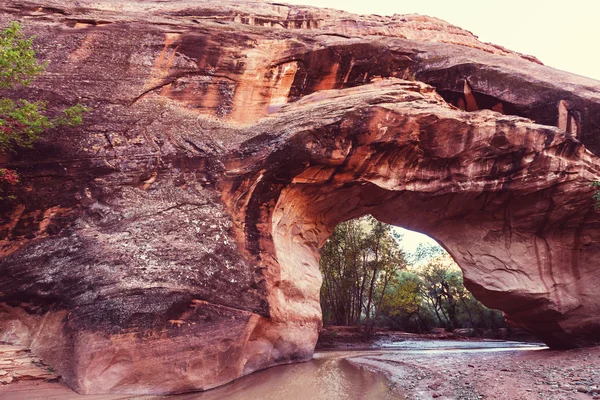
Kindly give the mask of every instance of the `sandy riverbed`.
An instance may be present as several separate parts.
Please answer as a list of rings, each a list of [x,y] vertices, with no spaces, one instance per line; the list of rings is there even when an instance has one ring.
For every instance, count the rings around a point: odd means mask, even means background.
[[[368,355],[348,358],[350,362],[385,373],[395,390],[411,399],[500,399],[504,400],[557,399],[600,399],[600,347],[562,351],[555,351],[546,349],[536,350],[481,351],[475,350],[448,351],[438,350],[403,352]]]

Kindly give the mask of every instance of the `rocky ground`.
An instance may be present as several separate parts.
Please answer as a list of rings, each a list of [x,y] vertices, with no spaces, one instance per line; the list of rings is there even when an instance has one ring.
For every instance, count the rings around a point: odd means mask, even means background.
[[[0,344],[0,385],[6,385],[17,381],[30,380],[57,381],[59,377],[55,373],[53,369],[45,365],[40,359],[21,347],[8,345],[4,344]]]
[[[391,353],[357,357],[349,360],[353,363],[384,372],[390,379],[394,387],[409,399],[502,399],[519,400],[542,399],[600,399],[600,347],[560,351],[545,350],[529,351],[476,352],[446,353],[441,352]]]

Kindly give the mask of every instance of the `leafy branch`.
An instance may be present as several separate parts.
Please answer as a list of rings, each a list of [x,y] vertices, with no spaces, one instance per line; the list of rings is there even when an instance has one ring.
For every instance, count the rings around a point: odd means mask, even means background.
[[[0,98],[0,154],[14,153],[19,148],[31,148],[45,131],[56,128],[80,125],[86,109],[80,104],[64,109],[58,116],[50,117],[46,115],[48,103],[41,101],[29,101],[24,99],[14,100],[7,98]],[[0,33],[0,89],[14,89],[20,86],[27,86],[31,84],[34,78],[44,71],[46,64],[38,62],[33,45],[34,36],[26,38],[22,30],[21,24],[13,21],[10,26]],[[0,200],[14,199],[14,195],[8,194],[19,181],[18,172],[5,168],[0,168]]]

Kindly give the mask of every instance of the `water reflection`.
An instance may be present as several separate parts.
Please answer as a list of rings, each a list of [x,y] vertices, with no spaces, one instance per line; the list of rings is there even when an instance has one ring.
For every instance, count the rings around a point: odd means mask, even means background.
[[[258,372],[238,380],[228,385],[206,392],[167,397],[168,399],[185,400],[297,400],[338,400],[359,399],[388,400],[405,398],[390,389],[384,376],[356,366],[347,361],[348,352],[318,353],[315,359],[306,363],[281,366]]]

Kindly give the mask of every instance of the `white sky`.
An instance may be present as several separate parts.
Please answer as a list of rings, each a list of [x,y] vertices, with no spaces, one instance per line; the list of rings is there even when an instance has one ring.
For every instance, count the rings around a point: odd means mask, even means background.
[[[373,14],[386,15],[414,13],[436,17],[470,31],[482,41],[494,43],[515,51],[535,56],[546,65],[581,75],[600,80],[600,0],[571,0],[567,1],[547,0],[509,0],[497,1],[475,0],[282,0],[282,2],[332,8],[360,14]],[[433,239],[418,233],[398,228],[404,236],[402,244],[406,252],[414,252],[419,243],[436,243]]]
[[[386,15],[415,13],[437,17],[472,32],[483,42],[491,42],[519,52],[534,55],[545,64],[553,67],[600,80],[600,0],[571,0],[567,1],[549,0],[509,0],[497,1],[475,0],[413,0],[409,1],[397,0],[282,0],[282,2],[340,9],[359,14],[373,14]]]
[[[411,254],[415,252],[419,244],[434,245],[439,245],[435,240],[428,236],[418,232],[408,230],[404,228],[399,227],[395,227],[395,230],[399,233],[403,235],[402,239],[400,243],[401,246],[405,252]]]

